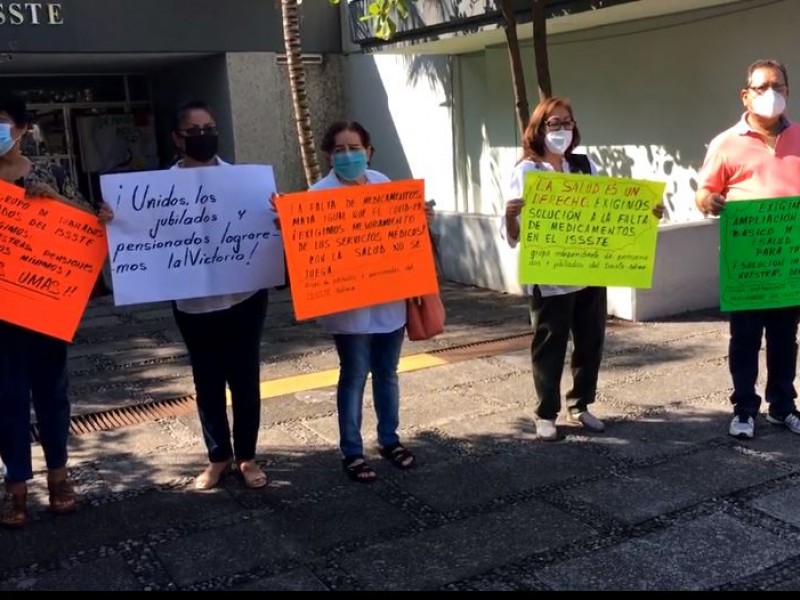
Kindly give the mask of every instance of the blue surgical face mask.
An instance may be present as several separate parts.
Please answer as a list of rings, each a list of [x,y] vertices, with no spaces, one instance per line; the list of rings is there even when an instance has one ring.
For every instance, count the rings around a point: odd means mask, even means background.
[[[332,155],[332,165],[335,172],[340,178],[346,181],[356,181],[363,175],[367,168],[367,155],[365,150],[352,150],[354,151],[337,152]]]
[[[15,140],[12,136],[11,125],[7,123],[0,123],[0,156],[4,156],[13,148],[18,140]]]

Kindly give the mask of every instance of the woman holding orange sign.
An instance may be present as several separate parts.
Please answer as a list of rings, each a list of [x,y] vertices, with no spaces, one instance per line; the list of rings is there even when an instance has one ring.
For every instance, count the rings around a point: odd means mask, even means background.
[[[400,441],[398,433],[399,421],[399,394],[398,365],[405,335],[406,303],[402,300],[337,313],[318,318],[320,325],[333,336],[340,363],[337,391],[337,406],[343,470],[351,480],[361,483],[372,483],[378,476],[365,459],[361,432],[364,391],[368,375],[372,375],[373,398],[377,419],[377,434],[380,454],[397,468],[405,470],[416,466],[416,458]],[[385,175],[368,167],[374,150],[367,130],[357,122],[340,121],[330,126],[323,137],[321,148],[328,160],[331,170],[326,176],[310,187],[310,191],[361,185],[384,183],[390,181]]]
[[[76,494],[68,477],[67,462],[68,457],[67,444],[70,422],[70,403],[68,397],[67,342],[0,320],[0,457],[5,465],[5,493],[0,514],[0,524],[7,527],[21,527],[27,522],[27,481],[33,478],[30,436],[30,407],[33,403],[47,468],[47,483],[50,509],[58,515],[74,511],[76,504]],[[0,99],[0,179],[25,189],[26,198],[51,198],[89,210],[81,201],[77,190],[60,165],[49,161],[32,161],[21,153],[20,142],[32,124],[24,100],[14,94],[4,94]]]

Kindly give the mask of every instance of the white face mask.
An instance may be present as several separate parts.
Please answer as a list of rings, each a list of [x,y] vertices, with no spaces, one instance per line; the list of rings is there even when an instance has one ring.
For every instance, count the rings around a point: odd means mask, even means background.
[[[781,115],[785,112],[786,106],[786,100],[783,95],[770,88],[763,93],[754,97],[751,104],[753,113],[764,118],[771,119]]]
[[[563,129],[546,133],[545,140],[545,145],[548,151],[558,155],[564,155],[571,144],[573,140],[573,134],[572,130],[567,130]]]

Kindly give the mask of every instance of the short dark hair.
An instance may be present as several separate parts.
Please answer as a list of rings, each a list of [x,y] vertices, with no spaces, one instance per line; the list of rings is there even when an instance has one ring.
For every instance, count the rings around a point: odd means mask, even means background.
[[[374,149],[371,145],[370,134],[358,121],[346,121],[338,121],[329,126],[323,136],[321,144],[321,150],[327,154],[331,154],[335,147],[335,139],[338,134],[344,131],[353,131],[359,135],[362,145],[366,148],[371,148],[374,154]]]
[[[782,73],[785,85],[789,88],[789,82],[788,71],[785,65],[777,60],[769,59],[761,59],[752,63],[747,69],[745,87],[750,87],[752,75],[755,71],[764,68],[774,69]]]
[[[203,101],[197,100],[193,100],[181,104],[175,111],[173,119],[173,131],[178,131],[182,122],[192,111],[201,110],[207,112],[215,120],[214,113],[209,104]]]
[[[0,92],[0,111],[9,115],[17,127],[24,127],[30,125],[32,122],[31,116],[27,109],[26,103],[22,96],[11,92]]]

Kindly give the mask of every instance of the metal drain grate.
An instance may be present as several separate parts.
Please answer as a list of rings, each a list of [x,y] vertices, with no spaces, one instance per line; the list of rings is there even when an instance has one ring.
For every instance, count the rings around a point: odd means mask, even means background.
[[[452,362],[482,358],[493,355],[522,350],[529,348],[531,343],[532,333],[523,333],[501,338],[428,351],[427,353],[442,357]]]
[[[103,431],[107,431],[154,421],[160,419],[183,415],[193,410],[195,405],[195,400],[194,396],[181,397],[81,415],[71,416],[70,425],[70,433],[76,436]],[[30,429],[31,441],[37,443],[41,440],[40,432],[37,425],[33,424]]]
[[[86,414],[72,416],[70,423],[70,433],[76,436],[117,429],[182,415],[195,409],[195,396],[186,396]],[[480,358],[525,349],[530,346],[531,333],[524,333],[496,339],[431,350],[427,353],[443,357],[449,362],[455,362]],[[38,426],[34,424],[30,427],[31,442],[39,443],[41,438]]]

